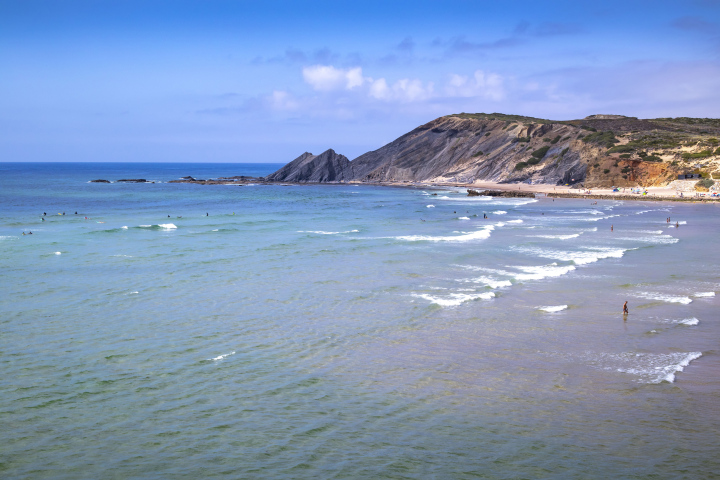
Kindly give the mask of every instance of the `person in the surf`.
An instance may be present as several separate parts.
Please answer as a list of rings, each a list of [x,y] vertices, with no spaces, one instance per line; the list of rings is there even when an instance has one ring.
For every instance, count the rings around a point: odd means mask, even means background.
[[[626,315],[629,313],[628,307],[628,303],[629,302],[625,301],[623,307],[623,314]]]

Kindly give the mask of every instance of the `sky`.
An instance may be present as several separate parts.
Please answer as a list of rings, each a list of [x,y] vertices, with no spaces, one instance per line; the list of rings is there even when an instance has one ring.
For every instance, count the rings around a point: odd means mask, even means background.
[[[639,117],[720,117],[720,0],[582,2],[578,1],[380,1],[344,2],[336,1],[117,0],[0,0],[0,162],[288,162],[306,151],[317,154],[331,148],[351,159],[380,147],[420,125],[450,113],[498,112],[564,120],[605,112]]]

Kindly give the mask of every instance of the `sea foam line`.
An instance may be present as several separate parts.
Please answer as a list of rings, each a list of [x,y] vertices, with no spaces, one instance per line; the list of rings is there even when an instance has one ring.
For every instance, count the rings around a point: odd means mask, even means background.
[[[488,300],[496,296],[493,292],[483,292],[485,293],[469,294],[452,293],[445,297],[440,297],[427,294],[410,294],[414,297],[421,298],[429,301],[432,303],[445,307],[452,307],[457,306],[467,301],[479,299]]]
[[[562,311],[567,309],[569,305],[560,305],[556,306],[545,306],[537,307],[538,310],[543,311],[550,313],[554,313]]]
[[[534,238],[557,239],[562,240],[566,240],[579,237],[582,233],[581,231],[581,233],[564,235],[531,235],[527,237]]]
[[[231,355],[233,355],[237,352],[233,351],[231,353],[220,355],[216,357],[208,359],[209,360],[214,361],[218,361],[223,359]]]
[[[692,299],[686,296],[677,296],[651,292],[639,292],[634,296],[651,300],[663,301],[673,303],[688,304],[692,302]]]
[[[617,354],[590,354],[585,357],[591,363],[603,369],[632,374],[638,376],[640,382],[655,384],[665,382],[674,383],[676,373],[681,372],[693,361],[701,357],[703,352],[688,352],[664,354],[629,353]]]
[[[299,233],[308,233],[326,235],[334,235],[339,234],[356,233],[360,231],[355,229],[356,230],[344,231],[340,232],[340,231],[336,232],[324,231],[296,231]]]
[[[699,298],[704,298],[715,297],[716,293],[713,291],[711,292],[699,292],[694,294],[693,296]]]
[[[473,240],[481,240],[489,238],[494,227],[495,226],[487,226],[482,229],[460,235],[450,236],[438,236],[416,235],[389,237],[390,238],[398,240],[411,241],[421,241],[444,242],[465,242]]]
[[[600,247],[592,247],[579,251],[567,251],[527,247],[517,247],[516,250],[543,258],[547,258],[564,261],[571,261],[578,265],[582,265],[592,263],[604,258],[621,258],[626,251],[635,249],[612,248]]]

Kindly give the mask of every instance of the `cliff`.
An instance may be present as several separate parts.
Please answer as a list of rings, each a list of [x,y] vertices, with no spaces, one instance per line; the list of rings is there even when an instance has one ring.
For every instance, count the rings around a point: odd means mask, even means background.
[[[717,138],[720,134],[720,119],[667,118],[646,120],[618,115],[593,115],[581,120],[555,121],[530,117],[499,114],[467,114],[463,113],[441,117],[419,127],[378,149],[364,154],[351,161],[331,150],[317,156],[305,153],[268,177],[267,181],[306,182],[446,182],[469,183],[476,181],[491,181],[507,183],[529,182],[549,184],[584,183],[588,186],[645,186],[666,184],[682,172],[699,170],[708,173],[720,170],[720,149]]]

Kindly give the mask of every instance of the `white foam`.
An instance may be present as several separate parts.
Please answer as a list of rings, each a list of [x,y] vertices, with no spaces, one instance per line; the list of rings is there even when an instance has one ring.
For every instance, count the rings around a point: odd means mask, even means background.
[[[334,235],[338,234],[355,233],[359,231],[360,230],[351,230],[349,231],[339,231],[335,232],[327,231],[296,231],[299,233],[308,233],[324,235]]]
[[[518,247],[517,250],[540,257],[564,261],[571,261],[578,265],[582,265],[592,263],[604,258],[621,258],[625,251],[633,249],[626,249],[607,247],[590,247],[581,251],[567,251],[528,247]]]
[[[523,223],[523,220],[519,219],[515,219],[517,220],[511,220],[506,223],[518,224]]]
[[[460,217],[457,219],[462,220],[470,220],[470,218],[468,217]]]
[[[151,225],[141,225],[138,227],[145,228],[149,228],[153,226]]]
[[[214,229],[210,231],[216,232],[220,230],[218,229]]]
[[[435,206],[433,205],[427,205],[426,208],[435,208]]]
[[[177,229],[177,226],[171,223],[167,224],[160,224],[157,226],[163,229],[169,230],[173,229]]]
[[[635,353],[603,354],[587,355],[586,359],[600,368],[634,375],[639,377],[639,382],[655,384],[665,382],[674,383],[676,373],[681,372],[694,360],[702,356],[702,352],[679,352],[666,354]]]
[[[483,292],[485,293],[466,294],[452,293],[445,297],[434,296],[427,294],[412,294],[412,296],[430,301],[432,303],[445,307],[450,307],[457,306],[467,301],[479,299],[487,300],[496,296],[493,292]]]
[[[237,352],[234,351],[233,352],[226,354],[220,355],[220,356],[209,359],[207,360],[217,361],[221,360],[231,355],[233,355]]]
[[[649,243],[662,244],[673,244],[679,242],[679,239],[668,235],[655,235],[657,236],[635,237],[636,238],[628,237],[624,237],[616,238],[616,240],[629,241],[640,241]]]
[[[640,292],[635,296],[642,298],[653,300],[663,301],[673,303],[689,304],[693,301],[690,298],[685,296],[680,296],[668,295],[659,293],[647,292]]]
[[[693,296],[699,298],[704,298],[715,297],[715,293],[714,291],[712,292],[699,292],[694,294]]]
[[[699,324],[699,320],[698,319],[693,317],[694,318],[689,318],[681,320],[673,321],[673,323],[676,323],[681,325],[694,326]]]
[[[500,280],[490,277],[486,276],[482,276],[476,278],[459,280],[459,281],[470,283],[477,283],[482,284],[494,289],[502,287],[508,287],[512,286],[512,282],[508,280]]]
[[[129,292],[124,295],[140,294],[139,293],[139,291],[131,291],[133,292]]]
[[[539,280],[550,277],[558,277],[566,274],[576,269],[576,267],[571,265],[559,266],[555,263],[543,266],[522,266],[512,267],[526,273],[515,274],[514,276],[516,279],[521,281],[526,280]]]
[[[568,305],[560,305],[556,306],[545,306],[537,307],[538,310],[544,311],[550,313],[554,313],[562,311],[568,308]]]
[[[507,214],[507,211],[498,210],[498,211],[491,212],[492,214],[501,215]]]
[[[414,241],[453,242],[465,242],[475,240],[481,240],[489,238],[494,227],[492,226],[488,226],[476,231],[454,236],[438,236],[416,235],[389,237],[397,240]]]
[[[61,252],[57,251],[53,253],[56,255],[61,255]]]
[[[566,240],[579,237],[582,233],[576,233],[578,234],[558,235],[532,235],[528,237],[536,238],[555,239]]]

